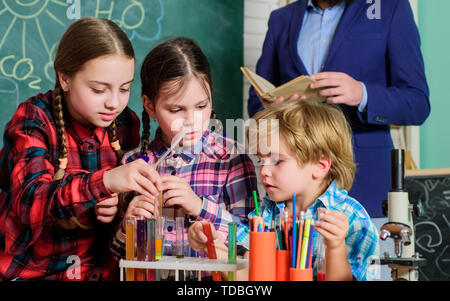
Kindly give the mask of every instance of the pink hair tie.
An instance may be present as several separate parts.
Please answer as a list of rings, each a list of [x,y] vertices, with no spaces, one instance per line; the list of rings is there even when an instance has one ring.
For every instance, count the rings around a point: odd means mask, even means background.
[[[59,158],[59,168],[65,170],[67,166],[67,157],[65,158]]]
[[[111,146],[115,151],[119,151],[121,149],[119,140],[115,140],[117,141],[111,142]]]

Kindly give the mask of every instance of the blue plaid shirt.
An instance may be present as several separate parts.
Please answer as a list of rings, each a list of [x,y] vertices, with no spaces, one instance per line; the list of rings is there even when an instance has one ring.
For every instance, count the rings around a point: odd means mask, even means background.
[[[379,242],[377,229],[367,212],[360,203],[348,195],[347,191],[343,189],[338,189],[337,184],[333,181],[328,188],[308,209],[305,213],[305,217],[315,217],[318,208],[324,207],[328,209],[342,212],[348,217],[349,223],[349,229],[345,240],[348,257],[353,276],[357,280],[374,280],[376,277],[374,267],[370,267],[370,261],[375,258],[379,258]],[[279,226],[285,206],[285,202],[274,202],[266,195],[258,205],[260,215],[264,218],[265,226],[269,227],[273,221]],[[237,243],[248,249],[249,249],[249,235],[250,229],[248,224],[243,224],[238,226],[237,235]],[[315,263],[317,243],[313,245],[313,264],[314,269],[313,273],[316,274]],[[314,241],[318,241],[317,239],[318,233],[313,230]],[[253,210],[249,215],[249,219],[257,215]]]

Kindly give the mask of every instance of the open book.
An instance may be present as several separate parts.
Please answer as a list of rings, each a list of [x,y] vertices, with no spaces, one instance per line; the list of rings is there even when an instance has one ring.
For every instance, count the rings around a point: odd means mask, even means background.
[[[278,87],[276,87],[271,83],[262,77],[253,72],[246,67],[241,67],[241,70],[250,82],[257,92],[261,98],[269,102],[275,101],[278,97],[282,96],[288,99],[291,95],[296,94],[300,96],[305,95],[308,100],[314,100],[320,102],[324,102],[326,97],[319,97],[316,90],[310,88],[311,83],[315,82],[311,77],[307,76],[300,76],[289,81]]]

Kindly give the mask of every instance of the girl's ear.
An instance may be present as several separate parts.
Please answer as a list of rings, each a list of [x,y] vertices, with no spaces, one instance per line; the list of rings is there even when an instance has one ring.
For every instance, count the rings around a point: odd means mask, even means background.
[[[64,73],[58,72],[58,78],[61,87],[64,92],[69,92],[70,84],[70,77]]]
[[[330,169],[331,165],[331,159],[326,157],[322,156],[320,160],[314,164],[313,177],[313,178],[317,179],[326,177]]]
[[[154,104],[146,95],[143,95],[142,98],[144,108],[151,119],[152,118],[156,118],[156,116]]]

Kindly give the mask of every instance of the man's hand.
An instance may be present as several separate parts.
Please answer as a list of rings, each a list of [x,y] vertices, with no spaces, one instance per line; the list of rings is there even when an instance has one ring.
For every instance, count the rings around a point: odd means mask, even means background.
[[[313,79],[317,81],[309,86],[313,89],[324,88],[316,93],[322,97],[326,97],[327,103],[340,104],[345,104],[351,106],[357,106],[361,103],[363,96],[363,88],[361,83],[345,73],[335,72],[323,72],[311,75],[312,80]]]
[[[264,108],[266,108],[272,105],[274,105],[282,102],[286,100],[285,97],[281,96],[277,98],[274,102],[270,102],[261,97],[255,89],[255,92],[258,97],[260,100]],[[304,95],[300,96],[297,94],[293,94],[287,99],[288,101],[300,99],[306,99],[306,96]]]

